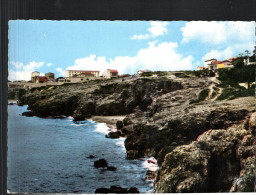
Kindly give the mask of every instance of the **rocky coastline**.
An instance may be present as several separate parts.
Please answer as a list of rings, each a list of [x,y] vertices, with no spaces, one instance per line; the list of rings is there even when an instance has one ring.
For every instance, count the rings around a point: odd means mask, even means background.
[[[65,115],[74,117],[74,120],[80,120],[91,119],[97,122],[105,122],[112,130],[111,138],[126,137],[125,144],[127,159],[134,159],[146,157],[156,157],[160,169],[155,173],[151,173],[155,179],[155,193],[185,192],[237,192],[254,191],[255,169],[255,153],[254,149],[255,139],[255,97],[242,97],[231,100],[215,100],[221,93],[221,89],[218,85],[219,81],[214,77],[198,77],[184,72],[176,73],[170,72],[166,75],[155,77],[142,77],[123,80],[118,79],[114,80],[59,86],[55,88],[37,88],[26,92],[19,100],[19,105],[27,104],[29,112],[23,114],[44,117]]]

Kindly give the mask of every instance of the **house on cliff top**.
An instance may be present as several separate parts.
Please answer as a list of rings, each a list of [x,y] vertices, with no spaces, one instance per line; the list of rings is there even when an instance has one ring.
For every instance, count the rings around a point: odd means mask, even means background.
[[[80,70],[66,70],[66,77],[99,77],[99,75],[100,71],[96,71]]]
[[[213,58],[214,59],[211,59],[204,61],[204,68],[202,67],[198,67],[198,69],[206,69],[213,70],[225,68],[232,68],[234,67],[232,63],[232,60],[230,60],[231,58],[229,60],[219,61],[218,60]]]
[[[104,77],[102,78],[107,78],[108,79],[113,78],[117,78],[118,76],[118,71],[116,70],[110,69],[108,69],[104,71],[102,76]]]

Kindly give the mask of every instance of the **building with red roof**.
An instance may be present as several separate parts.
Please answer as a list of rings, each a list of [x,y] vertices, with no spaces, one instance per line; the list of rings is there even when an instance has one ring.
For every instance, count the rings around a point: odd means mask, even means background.
[[[219,69],[224,68],[232,68],[234,67],[231,61],[233,60],[230,61],[230,59],[236,59],[234,58],[229,58],[229,60],[218,61],[217,59],[212,59],[204,61],[204,68],[211,70]]]
[[[37,82],[35,83],[41,83],[48,82],[49,81],[47,77],[43,76],[37,76],[35,81]]]
[[[198,66],[197,69],[198,70],[203,70],[207,68],[203,67]]]
[[[116,70],[110,69],[108,69],[104,71],[102,76],[104,77],[102,78],[107,78],[108,79],[113,78],[117,78],[118,76],[118,71]]]
[[[66,77],[86,77],[88,76],[99,77],[99,75],[100,71],[96,71],[84,70],[66,70]]]

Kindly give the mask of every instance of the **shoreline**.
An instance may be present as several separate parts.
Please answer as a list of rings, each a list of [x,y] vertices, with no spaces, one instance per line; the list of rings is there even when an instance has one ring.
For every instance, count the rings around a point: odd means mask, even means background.
[[[115,132],[113,131],[117,131],[116,122],[119,121],[123,121],[123,119],[127,116],[93,116],[90,118],[88,118],[98,123],[106,123],[106,124],[111,130],[111,131]]]

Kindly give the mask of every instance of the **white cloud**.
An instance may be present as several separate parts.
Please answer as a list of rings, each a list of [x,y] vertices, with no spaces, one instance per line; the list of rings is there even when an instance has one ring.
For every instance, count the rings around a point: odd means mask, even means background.
[[[224,60],[229,58],[234,57],[246,50],[252,52],[254,48],[255,38],[255,22],[218,22],[214,21],[210,22],[202,21],[190,21],[192,22],[187,22],[185,26],[181,28],[182,34],[183,35],[182,44],[187,43],[193,41],[198,41],[203,44],[207,45],[211,50],[202,57],[203,61],[211,58],[215,58],[219,60]]]
[[[66,76],[65,72],[66,71],[59,67],[57,68],[56,69],[56,70],[59,74],[60,76],[65,77]]]
[[[14,66],[15,69],[21,69],[23,67],[23,63],[19,62],[17,62],[11,61],[10,64]]]
[[[208,59],[215,58],[219,60],[224,60],[229,58],[232,57],[234,52],[233,51],[231,47],[227,47],[226,49],[222,50],[212,50],[206,54],[204,54],[206,55],[202,57],[202,61],[204,61]]]
[[[75,60],[75,65],[67,67],[67,70],[98,70],[102,73],[105,69],[117,69],[120,74],[135,74],[138,70],[149,69],[153,71],[158,71],[156,70],[164,71],[187,70],[192,70],[192,63],[194,59],[191,55],[185,57],[178,53],[177,53],[176,49],[179,45],[175,42],[165,42],[157,44],[154,42],[150,42],[148,48],[145,48],[138,51],[137,55],[132,57],[126,56],[118,56],[113,59],[109,59],[108,62],[105,57],[96,57],[96,55],[91,55],[87,57]]]
[[[130,39],[135,40],[143,40],[158,37],[156,36],[160,36],[166,33],[167,32],[167,28],[166,27],[168,23],[167,22],[151,21],[151,27],[147,30],[151,33],[147,34],[135,35]]]
[[[167,22],[163,22],[153,21],[151,22],[151,26],[148,30],[154,37],[162,35],[167,32],[167,28],[166,27],[168,23]]]
[[[182,27],[181,29],[183,37],[182,42],[185,43],[189,42],[193,40],[197,40],[207,44],[215,45],[226,44],[232,44],[232,42],[236,42],[236,43],[240,42],[244,43],[247,42],[251,42],[254,40],[255,34],[255,23],[253,22],[239,22],[241,21],[233,22],[219,22],[213,21],[209,22],[203,21],[192,21],[186,23],[185,27]]]
[[[44,62],[35,62],[35,61],[28,63],[30,64],[24,65],[23,63],[19,62],[12,62],[14,61],[10,62],[10,65],[13,65],[9,67],[9,75],[8,79],[12,81],[17,80],[25,80],[27,81],[31,79],[31,72],[32,72],[41,67],[44,65]]]
[[[252,51],[254,48],[254,43],[253,42],[246,44],[247,43],[241,44],[233,44],[229,46],[228,45],[225,49],[219,50],[212,50],[204,55],[202,58],[202,61],[204,61],[208,59],[215,58],[219,60],[224,60],[229,58],[238,56],[239,53],[244,53],[245,49],[246,50]]]
[[[52,63],[47,63],[46,66],[49,67],[53,65]]]

